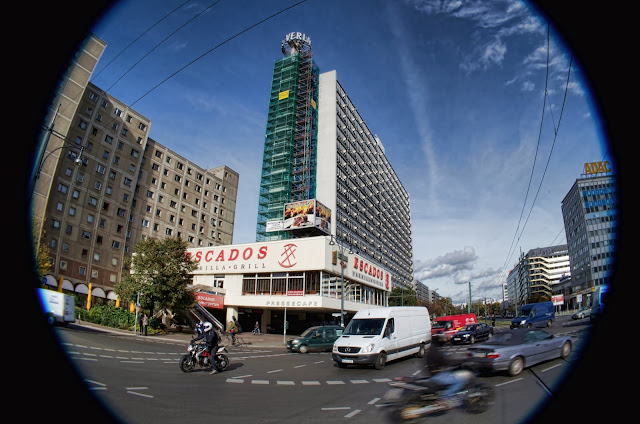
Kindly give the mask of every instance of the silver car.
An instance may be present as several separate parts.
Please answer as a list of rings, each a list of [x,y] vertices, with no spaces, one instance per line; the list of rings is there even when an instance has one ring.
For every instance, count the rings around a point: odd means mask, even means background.
[[[514,376],[518,375],[526,368],[542,362],[558,358],[566,359],[572,351],[572,342],[570,337],[566,336],[555,335],[543,329],[523,329],[523,331],[515,331],[502,333],[494,336],[492,340],[485,344],[468,348],[467,352],[467,362],[481,370],[496,372],[501,371],[507,371],[509,375]]]
[[[582,319],[588,317],[590,317],[591,313],[591,307],[584,307],[586,308],[582,308],[572,315],[572,319],[576,320],[578,319]]]

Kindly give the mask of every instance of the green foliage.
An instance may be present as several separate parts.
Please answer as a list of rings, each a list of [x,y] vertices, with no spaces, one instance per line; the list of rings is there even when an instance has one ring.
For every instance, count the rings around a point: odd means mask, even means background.
[[[391,292],[388,302],[389,306],[417,306],[418,304],[416,293],[412,288],[394,287]]]
[[[135,323],[135,314],[124,309],[109,305],[92,307],[88,312],[85,308],[77,307],[75,309],[75,314],[80,320],[110,327],[115,328],[132,330]]]
[[[117,294],[123,299],[137,300],[137,294],[140,293],[140,301],[143,307],[151,309],[152,313],[155,306],[165,310],[176,311],[184,310],[192,307],[195,301],[194,294],[186,288],[191,281],[192,277],[190,273],[197,268],[197,263],[186,256],[187,242],[178,238],[166,238],[162,239],[150,238],[138,243],[131,258],[125,265],[125,269],[130,269],[132,273],[125,273],[121,282],[116,284],[114,288]]]

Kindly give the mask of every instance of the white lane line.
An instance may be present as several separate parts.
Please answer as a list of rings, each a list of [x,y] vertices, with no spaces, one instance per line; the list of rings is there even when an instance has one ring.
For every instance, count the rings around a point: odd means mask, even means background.
[[[366,384],[370,382],[367,380],[351,380],[349,381],[353,384]]]
[[[305,364],[301,365],[300,365],[293,367],[295,368],[299,368],[304,367],[307,365]]]
[[[128,394],[131,394],[143,397],[149,398],[153,398],[155,396],[140,393],[131,391],[127,391]]]
[[[494,385],[497,387],[513,383],[523,380],[523,378],[519,378],[517,379],[508,381],[503,383],[498,384]]]
[[[280,372],[284,371],[282,369],[279,369],[275,370],[267,371],[267,373],[273,373]]]
[[[251,383],[254,384],[268,385],[270,384],[268,380],[252,380]]]
[[[335,410],[345,410],[352,409],[349,407],[324,407],[320,409],[323,410],[328,411]]]
[[[295,384],[295,382],[291,381],[277,381],[277,384],[280,385],[285,385],[294,386]]]
[[[379,400],[381,399],[379,398],[375,398],[368,402],[369,405],[374,404]]]
[[[333,385],[345,384],[344,381],[339,381],[331,380],[326,382],[328,383],[326,384]]]
[[[346,415],[345,414],[345,418],[350,418],[354,416],[360,412],[362,411],[358,409],[355,410]]]
[[[302,384],[305,385],[320,385],[320,382],[318,381],[302,381]]]
[[[558,367],[562,366],[562,364],[558,364],[554,365],[548,368],[542,370],[542,372],[545,372],[555,368]]]
[[[374,378],[373,381],[378,382],[389,382],[392,380],[388,378],[383,378],[379,379]]]
[[[244,380],[242,379],[227,378],[226,381],[226,382],[231,383],[244,383]]]

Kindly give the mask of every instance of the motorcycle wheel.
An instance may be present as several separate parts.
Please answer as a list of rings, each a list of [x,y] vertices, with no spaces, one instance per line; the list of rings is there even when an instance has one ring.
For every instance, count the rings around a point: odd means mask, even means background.
[[[416,422],[421,418],[421,415],[417,413],[417,410],[426,406],[426,402],[419,397],[414,397],[416,398],[410,399],[396,407],[390,412],[389,417],[391,423],[407,423]]]
[[[218,355],[217,364],[217,368],[220,372],[226,370],[229,364],[229,360],[227,356],[223,354],[219,354],[221,355]]]
[[[478,383],[469,389],[467,396],[464,398],[463,407],[466,411],[472,414],[477,414],[485,411],[493,404],[495,395],[494,388],[484,383]]]
[[[183,355],[179,363],[180,369],[184,372],[192,372],[195,367],[195,362],[192,356],[190,355]]]

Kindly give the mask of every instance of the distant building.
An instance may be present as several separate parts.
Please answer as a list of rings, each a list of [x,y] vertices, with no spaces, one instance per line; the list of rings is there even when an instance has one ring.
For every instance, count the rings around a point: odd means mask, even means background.
[[[509,273],[507,279],[507,285],[508,297],[515,305],[520,306],[528,302],[532,299],[544,298],[550,300],[553,293],[553,287],[558,284],[561,278],[569,272],[569,259],[567,245],[556,246],[532,249],[525,254],[521,254],[518,262]]]

